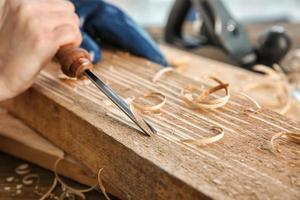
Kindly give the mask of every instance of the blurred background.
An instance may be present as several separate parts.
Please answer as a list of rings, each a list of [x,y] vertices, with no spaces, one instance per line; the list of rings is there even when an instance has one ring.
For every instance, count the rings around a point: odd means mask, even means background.
[[[229,10],[232,15],[242,22],[248,23],[259,22],[269,22],[273,21],[288,22],[296,22],[300,21],[300,0],[253,0],[249,1],[241,0],[221,0]],[[111,0],[109,1],[120,7],[128,13],[139,23],[144,26],[152,26],[161,27],[166,24],[167,18],[173,3],[174,3],[174,0]]]

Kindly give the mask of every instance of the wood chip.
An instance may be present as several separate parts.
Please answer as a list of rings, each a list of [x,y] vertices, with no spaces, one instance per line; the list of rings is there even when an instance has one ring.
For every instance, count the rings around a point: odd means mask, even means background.
[[[284,132],[278,132],[280,133],[275,133],[272,137],[270,141],[270,144],[271,150],[274,154],[276,151],[279,152],[281,151],[277,148],[279,147],[275,147],[274,142],[275,140],[280,138],[284,138],[288,140],[297,144],[300,144],[300,133]]]
[[[214,136],[209,138],[197,139],[187,139],[181,140],[181,142],[189,144],[193,144],[198,146],[202,146],[217,142],[217,141],[221,140],[224,136],[224,130],[221,128],[215,126],[210,129],[214,132],[218,134]]]
[[[17,184],[16,187],[16,189],[20,189],[24,186],[21,184]]]
[[[216,86],[211,88],[205,89],[201,87],[193,85],[189,85],[182,90],[181,93],[182,98],[192,107],[190,108],[199,109],[214,109],[222,107],[229,101],[230,97],[229,90],[228,91],[229,84],[223,83],[222,81],[215,77],[208,77],[218,83],[219,85]],[[217,91],[221,90],[222,89],[226,90],[225,91],[225,96],[213,99],[208,99],[211,94]]]
[[[65,187],[66,189],[76,193],[85,193],[93,190],[97,187],[98,183],[93,186],[86,189],[77,189],[70,186],[65,183],[59,176],[57,172],[57,169],[59,162],[63,160],[64,159],[58,159],[55,163],[54,167],[54,171],[55,177],[59,183]]]
[[[7,186],[6,185],[3,189],[6,191],[10,191],[11,189],[11,187]]]
[[[154,76],[152,80],[152,82],[155,82],[153,83],[157,82],[158,78],[159,79],[165,74],[169,72],[173,72],[174,70],[174,69],[170,67],[165,67],[167,68],[163,68],[157,72]]]
[[[260,88],[262,88],[274,91],[277,93],[277,98],[275,102],[274,101],[270,102],[264,102],[264,105],[269,108],[281,114],[286,114],[289,110],[291,107],[292,103],[291,90],[291,86],[288,81],[288,79],[279,65],[274,65],[273,68],[261,65],[254,66],[254,70],[265,74],[265,76],[264,80],[246,85],[244,88],[244,92],[249,92],[251,90],[255,91]]]
[[[29,174],[25,176],[22,178],[22,183],[27,186],[32,185],[33,185],[34,181],[35,180],[36,180],[36,184],[34,185],[38,185],[40,180],[40,178],[38,174]]]
[[[261,106],[259,105],[257,101],[256,101],[252,98],[246,94],[244,93],[240,93],[240,95],[244,97],[250,101],[251,101],[255,108],[256,109],[250,108],[248,108],[244,110],[246,113],[251,113],[255,114],[259,112],[261,110]]]
[[[132,101],[131,99],[131,104],[137,109],[138,109],[143,112],[158,112],[166,102],[166,96],[159,92],[155,92],[151,91],[152,92],[145,93],[142,97],[136,98],[135,97]],[[150,97],[156,97],[162,100],[157,104],[155,105],[144,105],[136,102],[136,100],[140,99],[141,98],[147,98]]]
[[[101,168],[98,172],[98,182],[100,189],[107,200],[110,200],[110,197],[107,195],[106,190],[104,186],[101,178],[101,174],[103,170],[103,168]]]
[[[51,186],[48,191],[44,194],[43,195],[39,200],[44,200],[48,199],[48,198],[51,194],[52,192],[55,188],[57,184],[57,180],[55,177]]]
[[[24,175],[30,173],[31,170],[30,169],[28,164],[27,163],[23,163],[25,164],[22,164],[16,167],[15,172],[19,175]]]
[[[11,176],[6,178],[6,182],[9,183],[13,182],[15,178],[14,176]]]

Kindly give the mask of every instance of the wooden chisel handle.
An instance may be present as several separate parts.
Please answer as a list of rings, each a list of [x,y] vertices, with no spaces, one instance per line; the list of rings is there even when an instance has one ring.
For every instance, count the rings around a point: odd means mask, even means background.
[[[67,45],[60,48],[56,55],[56,58],[61,65],[61,68],[64,74],[70,77],[77,77],[77,78],[81,77],[84,71],[88,69],[92,69],[94,67],[93,66],[89,53],[85,50],[81,48],[70,46],[72,45]]]

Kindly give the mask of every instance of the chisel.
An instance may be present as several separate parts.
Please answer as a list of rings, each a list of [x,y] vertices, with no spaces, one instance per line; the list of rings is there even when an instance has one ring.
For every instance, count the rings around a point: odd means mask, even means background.
[[[94,67],[89,54],[87,51],[81,48],[78,48],[68,45],[60,48],[55,57],[61,65],[61,68],[64,74],[70,77],[75,77],[80,78],[81,76],[85,76],[89,78],[96,86],[103,93],[123,112],[140,128],[145,135],[150,136],[147,132],[137,121],[130,109],[127,103],[121,98],[108,86],[94,73],[92,71]],[[154,134],[156,131],[150,124],[145,121],[145,123]]]

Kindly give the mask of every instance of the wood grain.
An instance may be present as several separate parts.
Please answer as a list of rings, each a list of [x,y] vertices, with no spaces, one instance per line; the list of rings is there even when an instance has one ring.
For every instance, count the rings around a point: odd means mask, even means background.
[[[183,75],[191,78],[196,80],[200,80],[206,77],[211,76],[222,77],[222,81],[223,80],[230,84],[230,89],[238,92],[242,92],[246,93],[251,96],[258,101],[261,105],[266,106],[270,105],[267,103],[276,101],[278,97],[276,92],[272,90],[256,91],[244,91],[247,85],[252,84],[256,82],[263,81],[263,75],[228,64],[214,60],[209,59],[204,57],[200,57],[196,55],[180,50],[163,45],[160,45],[163,52],[170,60],[177,59],[186,59],[186,64],[185,68],[182,72]],[[290,118],[300,121],[300,104],[294,99],[292,99],[292,103],[290,108],[285,115]],[[273,109],[270,106],[269,109]]]
[[[76,179],[80,182],[84,184],[90,185],[94,185],[97,181],[95,176],[90,173],[84,171],[85,168],[77,161],[65,155],[63,151],[39,135],[38,133],[27,126],[22,122],[11,116],[7,113],[5,113],[0,116],[0,136],[1,138],[0,143],[0,147],[1,151],[11,154],[38,164],[46,169],[53,170],[55,161],[62,158],[65,158],[64,161],[61,161],[60,166],[64,166],[59,168],[59,173],[64,175],[68,177],[72,177]]]
[[[228,104],[222,109],[207,111],[202,110],[194,111],[187,108],[185,103],[179,98],[179,93],[183,86],[202,83],[175,73],[171,74],[159,80],[157,84],[151,83],[151,78],[159,70],[158,66],[142,59],[124,54],[114,54],[110,52],[104,52],[103,61],[94,69],[108,84],[125,98],[132,96],[138,96],[149,90],[156,90],[164,93],[167,97],[168,101],[160,116],[147,116],[148,120],[159,130],[159,134],[150,138],[143,136],[137,131],[120,122],[110,115],[116,109],[106,104],[107,100],[91,83],[63,81],[59,79],[55,70],[42,72],[34,86],[26,92],[18,97],[3,103],[7,109],[39,132],[59,147],[82,162],[95,173],[104,166],[103,176],[105,181],[118,192],[119,196],[135,199],[282,199],[300,199],[300,185],[299,148],[296,144],[282,141],[280,146],[282,153],[275,156],[264,148],[273,134],[280,131],[300,131],[300,123],[282,116],[266,109],[256,115],[247,115],[242,111],[252,104],[234,94]],[[209,130],[213,126],[222,127],[225,131],[225,137],[221,142],[202,148],[191,145],[180,144],[179,139],[210,137],[214,134]]]

